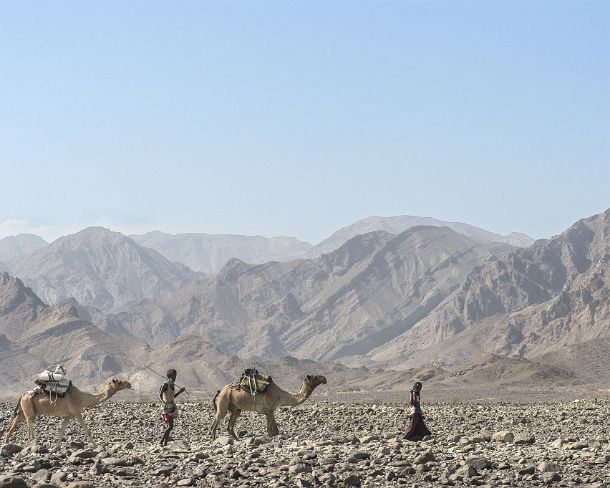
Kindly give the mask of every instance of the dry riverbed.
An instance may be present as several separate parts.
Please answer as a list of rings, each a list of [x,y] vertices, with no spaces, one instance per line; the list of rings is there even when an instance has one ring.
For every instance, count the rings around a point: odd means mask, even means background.
[[[564,403],[478,403],[456,404],[434,403],[424,405],[427,422],[435,436],[426,442],[410,443],[402,439],[407,422],[404,406],[393,403],[344,403],[310,402],[292,410],[282,409],[276,413],[281,435],[270,440],[265,438],[265,418],[248,412],[239,418],[236,429],[243,438],[236,443],[223,435],[213,443],[207,434],[213,414],[210,403],[182,403],[173,441],[167,449],[157,446],[163,429],[157,404],[113,401],[87,411],[85,418],[93,433],[95,445],[85,445],[78,425],[72,424],[62,445],[56,448],[53,441],[60,425],[57,419],[39,419],[36,423],[38,445],[28,448],[23,425],[9,445],[2,446],[0,458],[0,487],[27,487],[195,486],[451,486],[539,486],[550,484],[557,486],[610,486],[610,403],[606,401],[583,401]],[[15,405],[3,403],[2,414],[8,413]]]

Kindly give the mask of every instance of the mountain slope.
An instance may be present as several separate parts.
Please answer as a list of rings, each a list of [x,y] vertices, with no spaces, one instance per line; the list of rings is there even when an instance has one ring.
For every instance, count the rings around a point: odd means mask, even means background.
[[[467,355],[482,350],[508,355],[533,357],[563,346],[610,335],[610,209],[602,214],[578,221],[563,233],[551,239],[538,241],[531,248],[517,250],[504,258],[497,258],[473,270],[456,293],[420,322],[415,328],[370,354],[372,359],[386,361],[400,357],[407,358],[406,365],[418,359],[440,360],[443,344],[449,343],[454,356]],[[444,353],[443,364],[450,364],[455,358]],[[428,353],[420,351],[430,345]]]
[[[0,366],[3,372],[0,384],[14,388],[16,384],[31,387],[32,378],[43,369],[61,363],[68,369],[70,377],[78,384],[90,387],[97,385],[111,375],[134,369],[137,365],[133,362],[138,355],[146,352],[146,346],[128,337],[118,338],[106,334],[93,325],[81,320],[71,305],[46,306],[18,277],[17,279],[3,272],[0,276]]]
[[[139,235],[129,236],[143,246],[154,249],[171,261],[183,263],[194,270],[210,274],[216,273],[232,258],[237,258],[245,262],[256,264],[260,264],[271,261],[285,261],[299,257],[310,250],[312,245],[292,237],[276,237],[268,238],[260,236],[226,235],[212,235],[200,233],[189,233],[173,235],[157,231]]]
[[[396,236],[381,231],[357,236],[335,251],[317,258],[251,266],[238,260],[231,260],[214,279],[191,284],[170,297],[155,302],[147,301],[131,304],[109,318],[137,337],[153,344],[167,342],[180,335],[200,335],[228,353],[246,356],[277,357],[288,354],[298,357],[319,360],[332,360],[364,355],[373,348],[401,334],[424,316],[454,290],[472,268],[494,255],[505,255],[511,248],[504,245],[474,241],[447,228],[416,227]]]
[[[162,373],[170,366],[179,370],[179,381],[193,391],[212,392],[236,379],[246,367],[255,366],[262,372],[272,375],[279,385],[296,391],[305,374],[324,374],[337,388],[366,381],[372,384],[384,385],[385,378],[393,378],[399,374],[394,372],[380,374],[358,369],[352,369],[339,365],[286,357],[269,360],[240,358],[224,354],[202,337],[184,337],[177,341],[154,349],[132,338],[111,336],[79,317],[74,306],[67,304],[52,307],[45,304],[19,279],[2,272],[0,278],[0,375],[1,398],[17,396],[20,392],[34,387],[33,380],[41,370],[61,364],[66,367],[68,375],[79,388],[94,389],[112,375],[129,379],[133,387],[141,394],[156,392],[161,379],[144,366],[148,365]]]
[[[60,238],[44,248],[9,263],[12,274],[20,277],[46,302],[53,304],[63,302],[73,297],[80,303],[90,306],[94,306],[106,311],[129,301],[144,298],[158,298],[176,290],[193,280],[197,275],[184,265],[172,263],[155,251],[139,245],[124,235],[98,227],[91,227],[75,234]]]
[[[399,234],[412,227],[421,226],[447,227],[458,233],[473,239],[483,241],[504,243],[519,247],[527,247],[535,241],[523,233],[512,233],[505,236],[499,235],[468,224],[457,222],[448,222],[428,217],[406,216],[384,217],[373,216],[364,219],[342,228],[317,245],[310,251],[310,255],[315,256],[333,251],[356,235],[374,231],[381,230],[394,234]]]
[[[20,234],[15,236],[10,236],[0,239],[0,261],[8,262],[19,257],[43,248],[49,245],[45,240],[35,235],[29,234]]]

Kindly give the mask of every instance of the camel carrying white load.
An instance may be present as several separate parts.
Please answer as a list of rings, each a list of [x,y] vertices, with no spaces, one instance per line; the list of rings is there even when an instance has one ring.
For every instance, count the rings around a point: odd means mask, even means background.
[[[58,382],[64,378],[66,373],[64,367],[58,364],[53,371],[45,370],[37,376],[35,383],[39,385],[50,382]]]
[[[66,372],[62,365],[57,365],[53,371],[47,369],[38,375],[35,381],[42,391],[58,396],[62,396],[66,394],[72,385],[71,381],[69,379],[65,379]]]

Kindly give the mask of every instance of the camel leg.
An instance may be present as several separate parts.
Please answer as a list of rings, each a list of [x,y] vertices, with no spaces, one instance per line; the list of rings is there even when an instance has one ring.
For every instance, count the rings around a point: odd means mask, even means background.
[[[269,436],[272,437],[279,434],[279,429],[278,429],[276,421],[274,417],[274,413],[272,412],[268,412],[266,413],[265,413],[267,420],[267,431]]]
[[[65,431],[71,420],[71,418],[67,417],[69,418],[63,418],[62,421],[59,431],[58,439],[57,444],[60,445],[64,437]]]
[[[14,417],[11,423],[7,429],[4,439],[4,443],[8,443],[12,435],[17,429],[20,424],[25,421],[25,418],[20,414],[18,414],[18,415]]]
[[[210,431],[212,435],[212,437],[213,441],[216,437],[216,432],[224,417],[226,416],[227,410],[221,411],[220,408],[217,412]]]
[[[32,399],[26,397],[22,397],[20,403],[22,415],[24,416],[28,429],[28,438],[30,443],[33,444],[35,443],[34,423],[36,419],[36,415]]]
[[[35,418],[27,417],[26,415],[26,421],[28,429],[28,439],[31,444],[35,444],[35,439],[34,424]]]
[[[75,418],[79,424],[85,435],[87,439],[90,443],[93,443],[93,439],[90,431],[83,419],[81,414],[80,413],[76,415],[75,414]]]
[[[226,415],[228,411],[228,399],[224,396],[221,395],[217,400],[216,407],[216,411],[215,418],[210,431],[213,441],[216,437],[216,432],[219,426]]]
[[[232,411],[229,420],[227,429],[230,436],[237,440],[239,440],[237,436],[234,431],[235,424],[237,419],[241,413],[241,412],[240,408],[236,410]]]

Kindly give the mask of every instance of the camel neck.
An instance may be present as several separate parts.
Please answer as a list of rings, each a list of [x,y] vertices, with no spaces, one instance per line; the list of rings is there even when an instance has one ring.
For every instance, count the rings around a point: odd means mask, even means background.
[[[83,399],[82,403],[84,408],[92,407],[101,403],[109,399],[113,395],[109,392],[98,392],[100,393],[93,394],[87,393],[83,393]]]
[[[297,406],[301,404],[307,400],[311,394],[313,390],[312,388],[303,383],[298,393],[288,393],[284,400],[283,406]]]

